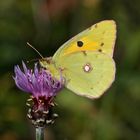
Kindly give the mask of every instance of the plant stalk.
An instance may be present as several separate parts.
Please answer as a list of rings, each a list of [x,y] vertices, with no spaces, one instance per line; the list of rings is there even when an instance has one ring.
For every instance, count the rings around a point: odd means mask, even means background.
[[[36,130],[36,140],[44,140],[44,128],[42,127],[37,127]]]

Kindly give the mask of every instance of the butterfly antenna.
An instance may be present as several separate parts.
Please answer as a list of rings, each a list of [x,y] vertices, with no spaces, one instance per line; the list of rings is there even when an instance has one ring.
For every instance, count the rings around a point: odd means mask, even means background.
[[[42,59],[44,58],[39,51],[35,48],[28,42],[27,41],[27,45],[33,49],[33,50],[37,52]]]

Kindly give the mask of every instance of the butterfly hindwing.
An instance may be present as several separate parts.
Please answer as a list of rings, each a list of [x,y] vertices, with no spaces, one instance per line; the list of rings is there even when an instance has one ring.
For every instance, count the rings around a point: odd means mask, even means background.
[[[115,74],[115,64],[112,58],[100,52],[84,51],[86,52],[75,52],[68,56],[63,56],[63,58],[58,60],[56,64],[56,67],[62,69],[62,73],[65,79],[66,79],[66,83],[65,85],[66,87],[74,92],[79,95],[85,96],[91,98],[96,98],[103,94],[106,89],[109,88],[109,87],[114,80]]]

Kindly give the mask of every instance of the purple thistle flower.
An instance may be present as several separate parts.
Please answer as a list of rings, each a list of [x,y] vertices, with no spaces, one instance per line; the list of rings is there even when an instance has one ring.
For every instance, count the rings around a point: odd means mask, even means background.
[[[38,69],[37,64],[35,64],[34,69],[35,70],[29,69],[27,68],[24,62],[22,62],[23,68],[23,72],[18,65],[14,67],[15,76],[13,77],[18,88],[23,91],[26,92],[30,93],[32,95],[30,99],[26,100],[28,101],[32,101],[32,103],[28,103],[26,104],[30,107],[27,114],[29,119],[31,119],[33,124],[37,127],[46,125],[46,124],[54,122],[55,117],[57,116],[56,114],[52,114],[52,107],[55,105],[53,99],[59,91],[63,88],[64,82],[64,80],[60,72],[60,81],[53,77],[50,72],[45,70],[42,68]]]
[[[61,88],[62,90],[63,84],[63,80],[61,76],[60,77],[60,81],[59,81],[53,77],[52,76],[49,71],[47,71],[43,69],[38,69],[37,65],[36,63],[34,67],[34,71],[31,69],[27,69],[27,68],[24,62],[22,62],[24,72],[22,72],[22,71],[18,65],[14,68],[15,75],[14,79],[17,86],[17,87],[23,91],[30,93],[36,98],[43,97],[47,98],[56,96],[56,95]]]

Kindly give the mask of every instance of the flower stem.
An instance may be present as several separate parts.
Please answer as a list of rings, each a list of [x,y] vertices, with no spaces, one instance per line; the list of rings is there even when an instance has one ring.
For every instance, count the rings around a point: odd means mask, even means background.
[[[36,130],[36,140],[44,140],[44,128],[42,127],[37,127]]]

